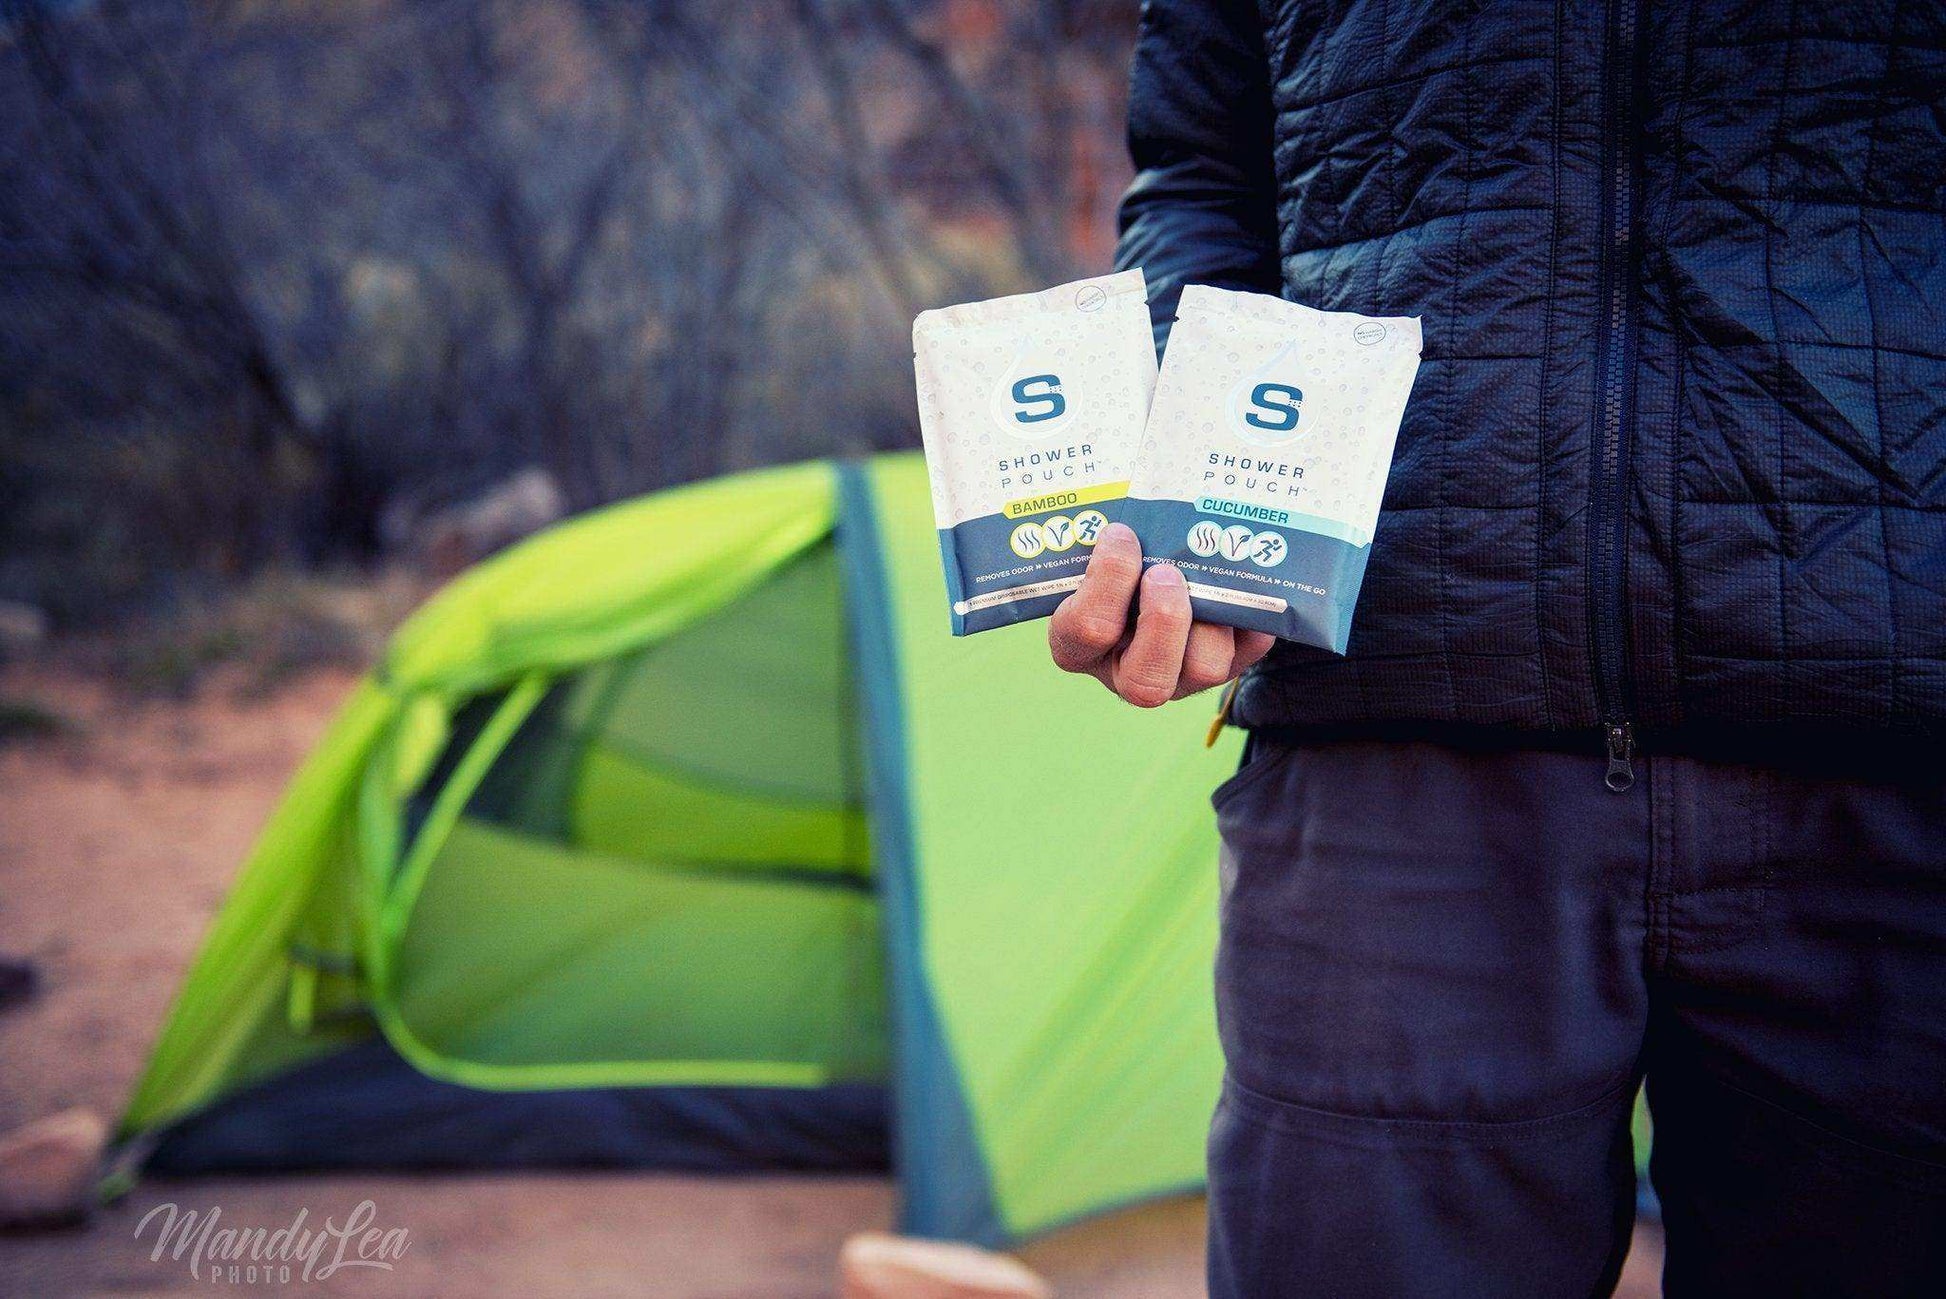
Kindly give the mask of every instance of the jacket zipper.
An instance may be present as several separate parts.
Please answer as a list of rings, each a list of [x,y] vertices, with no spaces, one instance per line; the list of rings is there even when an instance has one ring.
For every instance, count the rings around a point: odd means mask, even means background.
[[[1626,490],[1632,415],[1630,407],[1634,353],[1631,275],[1635,240],[1633,153],[1627,142],[1634,127],[1634,75],[1637,11],[1635,0],[1609,0],[1605,68],[1601,233],[1602,314],[1599,323],[1599,392],[1596,454],[1591,468],[1588,549],[1589,628],[1593,680],[1608,764],[1604,782],[1611,791],[1624,792],[1633,785],[1634,731],[1628,716],[1629,702],[1625,568]]]

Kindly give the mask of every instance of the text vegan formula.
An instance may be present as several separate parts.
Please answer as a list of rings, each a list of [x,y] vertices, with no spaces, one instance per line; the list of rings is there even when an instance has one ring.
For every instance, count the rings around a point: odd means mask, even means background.
[[[912,330],[920,421],[955,636],[1047,616],[1079,584],[1096,540],[1125,496],[1157,373],[1144,278],[1136,269],[1027,294],[924,311]]]
[[[1192,285],[1183,289],[1122,517],[1140,536],[1146,562],[1171,561],[1184,571],[1196,617],[1344,653],[1400,423],[1420,361],[1421,333],[1418,318],[1382,318],[1317,310],[1270,296]]]

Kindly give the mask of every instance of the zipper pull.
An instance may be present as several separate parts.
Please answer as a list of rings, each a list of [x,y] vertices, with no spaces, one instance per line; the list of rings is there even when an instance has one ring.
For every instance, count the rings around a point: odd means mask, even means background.
[[[1204,745],[1206,749],[1214,747],[1228,721],[1239,683],[1240,678],[1232,678],[1224,687],[1220,696],[1219,708],[1212,720],[1205,737]]]
[[[1632,763],[1634,752],[1634,739],[1631,722],[1609,723],[1604,727],[1608,762],[1604,783],[1610,791],[1618,793],[1626,792],[1633,786],[1635,779]]]

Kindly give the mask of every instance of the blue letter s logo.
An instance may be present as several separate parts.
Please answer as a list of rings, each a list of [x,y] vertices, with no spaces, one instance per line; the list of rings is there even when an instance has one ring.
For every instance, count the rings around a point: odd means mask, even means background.
[[[1067,401],[1061,390],[1061,379],[1052,373],[1021,378],[1012,385],[1013,400],[1019,408],[1014,413],[1014,419],[1021,424],[1032,424],[1059,418],[1067,411]],[[1029,406],[1044,406],[1045,409],[1030,411]]]
[[[1256,385],[1251,392],[1249,402],[1251,408],[1244,415],[1245,422],[1256,428],[1275,433],[1288,433],[1296,428],[1303,397],[1302,392],[1294,386],[1282,383],[1264,382]]]

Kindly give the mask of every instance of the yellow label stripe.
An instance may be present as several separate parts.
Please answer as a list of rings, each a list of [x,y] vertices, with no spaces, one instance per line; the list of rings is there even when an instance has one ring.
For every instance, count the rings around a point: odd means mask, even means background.
[[[1101,483],[1078,489],[1064,489],[1021,498],[1007,502],[1003,507],[1003,515],[1010,519],[1115,500],[1125,497],[1130,484],[1128,480]]]

